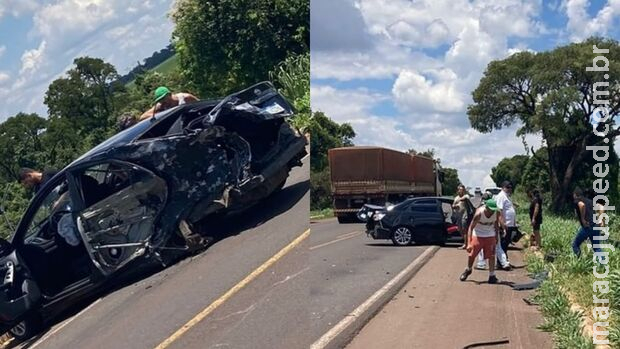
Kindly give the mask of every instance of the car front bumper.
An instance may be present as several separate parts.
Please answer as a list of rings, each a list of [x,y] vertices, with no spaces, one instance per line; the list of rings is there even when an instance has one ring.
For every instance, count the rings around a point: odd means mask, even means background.
[[[367,234],[373,238],[374,239],[390,239],[391,237],[391,229],[384,227],[380,220],[371,228],[367,226]]]

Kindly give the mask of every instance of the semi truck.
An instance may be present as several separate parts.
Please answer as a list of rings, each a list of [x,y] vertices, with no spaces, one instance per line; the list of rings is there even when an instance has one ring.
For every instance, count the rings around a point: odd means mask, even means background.
[[[356,213],[361,209],[364,204],[382,205],[401,202],[409,197],[424,196],[442,196],[442,188],[443,174],[437,162],[431,158],[418,155],[412,155],[394,150],[378,147],[357,147],[331,148],[328,153],[334,213],[340,223],[348,223],[357,221]]]

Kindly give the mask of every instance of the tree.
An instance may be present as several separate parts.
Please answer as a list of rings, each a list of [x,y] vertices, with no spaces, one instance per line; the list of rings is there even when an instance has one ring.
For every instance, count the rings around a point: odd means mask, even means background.
[[[435,159],[436,153],[436,149],[432,148],[427,149],[426,151],[420,152],[419,152],[412,148],[407,151],[408,154],[413,155],[418,155],[428,157],[434,159]]]
[[[484,133],[519,123],[518,136],[530,133],[540,133],[546,142],[549,162],[550,187],[553,195],[551,210],[560,211],[564,205],[566,198],[580,174],[578,169],[587,159],[587,145],[608,145],[613,153],[613,141],[620,133],[620,128],[614,122],[620,108],[620,47],[616,41],[608,39],[591,38],[583,42],[572,44],[541,53],[521,52],[502,60],[494,61],[488,65],[483,77],[473,94],[474,103],[468,107],[469,120],[473,128]],[[594,135],[591,120],[598,103],[607,102],[610,116],[606,121],[598,124],[598,131],[609,126],[608,138],[612,140],[607,144],[603,144],[603,138]],[[609,71],[586,71],[586,67],[591,67],[594,57],[593,46],[610,50],[603,55],[609,60]],[[609,95],[594,94],[595,86],[609,91]],[[613,176],[610,181],[612,189],[617,187]],[[601,85],[597,82],[609,82],[608,86]]]
[[[328,165],[327,153],[329,149],[349,146],[353,146],[352,139],[356,136],[353,128],[348,124],[339,124],[330,119],[323,112],[315,112],[312,117],[309,129],[311,134],[311,147],[310,151],[311,155],[311,170],[317,172],[324,170]]]
[[[43,148],[42,144],[41,133],[47,128],[47,121],[36,114],[29,114],[19,113],[0,124],[0,182],[9,182],[17,180],[19,167],[40,167],[45,156],[42,154]]]
[[[545,192],[549,192],[550,188],[549,181],[549,172],[548,153],[546,148],[542,147],[535,152],[528,160],[522,171],[521,184],[526,190],[529,188],[536,188]]]
[[[301,55],[291,56],[281,63],[278,66],[274,71],[270,72],[270,77],[279,89],[281,94],[289,100],[293,104],[296,113],[291,122],[295,127],[299,128],[302,132],[306,132],[310,126],[311,118],[310,93],[310,54],[306,53]]]
[[[74,60],[75,67],[68,71],[65,77],[58,78],[50,84],[45,96],[44,102],[47,106],[50,119],[59,118],[65,118],[77,132],[86,131],[95,135],[95,142],[100,142],[108,136],[107,131],[113,123],[116,106],[114,99],[114,93],[125,88],[118,81],[118,75],[114,66],[98,58],[81,57]]]
[[[269,78],[269,72],[290,55],[301,54],[309,52],[309,19],[310,15],[309,0],[265,0],[261,1],[241,0],[178,0],[170,16],[175,24],[172,41],[179,56],[179,62],[183,76],[195,85],[201,95],[211,97],[225,95],[233,91]]]
[[[500,161],[497,166],[493,167],[491,171],[491,177],[495,183],[499,184],[506,180],[510,181],[516,186],[521,184],[521,179],[523,172],[523,170],[528,162],[529,158],[527,155],[516,155],[510,158],[505,158]]]
[[[444,180],[442,184],[442,195],[456,195],[458,185],[462,183],[458,175],[458,170],[453,168],[443,168],[444,176]]]

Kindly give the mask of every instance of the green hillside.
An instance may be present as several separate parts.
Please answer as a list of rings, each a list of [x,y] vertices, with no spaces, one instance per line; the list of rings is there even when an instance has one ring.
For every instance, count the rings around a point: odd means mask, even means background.
[[[150,71],[154,71],[162,74],[166,74],[169,73],[178,67],[178,57],[176,54],[161,63],[150,70]],[[132,80],[126,84],[126,87],[130,88],[130,87],[134,86],[134,81]]]

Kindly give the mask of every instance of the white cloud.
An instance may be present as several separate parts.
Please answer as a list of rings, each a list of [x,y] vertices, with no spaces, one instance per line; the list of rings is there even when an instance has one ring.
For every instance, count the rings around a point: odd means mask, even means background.
[[[404,111],[425,112],[463,112],[465,107],[466,96],[459,92],[455,84],[458,77],[449,68],[433,72],[436,77],[434,81],[414,71],[405,70],[401,72],[395,82],[392,90],[397,104],[400,109]]]
[[[568,19],[567,28],[571,36],[571,40],[576,41],[580,41],[588,37],[596,34],[601,35],[607,34],[620,14],[620,0],[608,0],[606,5],[598,12],[593,19],[586,10],[589,5],[589,0],[567,0],[564,6]]]
[[[357,145],[378,145],[400,150],[435,148],[443,166],[457,168],[464,183],[471,186],[491,186],[490,171],[503,157],[526,153],[521,139],[515,136],[517,126],[487,134],[482,134],[470,128],[465,109],[471,101],[471,92],[477,85],[487,64],[492,60],[506,57],[516,52],[530,50],[524,42],[536,36],[554,32],[537,18],[542,10],[542,2],[538,0],[411,1],[405,0],[358,0],[357,4],[366,24],[364,31],[372,35],[373,45],[366,50],[326,50],[312,53],[312,107],[323,111],[338,122],[349,122],[358,134],[354,141]],[[339,89],[325,85],[324,79],[350,80],[352,86],[363,85],[362,79],[393,80],[390,97],[385,90],[372,91],[362,88]],[[388,115],[379,115],[377,105],[391,101],[399,112]],[[540,136],[532,135],[527,137],[529,144],[537,146],[540,142]],[[520,39],[519,43],[509,45],[509,39]]]
[[[0,86],[4,85],[6,83],[10,80],[10,76],[8,72],[4,71],[0,71]]]
[[[3,0],[0,3],[0,18],[2,18],[5,14],[9,14],[15,17],[19,17],[27,13],[34,11],[39,6],[36,0]]]
[[[312,109],[316,111],[321,111],[338,122],[346,122],[350,119],[368,114],[370,109],[378,103],[389,99],[389,96],[363,89],[353,90],[341,90],[325,85],[313,84],[311,87],[311,97]]]
[[[44,93],[51,82],[72,67],[74,58],[85,55],[101,58],[105,61],[113,64],[122,75],[135,66],[136,62],[148,57],[155,51],[160,50],[169,44],[173,25],[167,14],[174,0],[143,1],[139,0],[58,0],[53,2],[44,2],[33,11],[33,26],[28,34],[28,40],[40,43],[37,48],[28,50],[22,54],[21,66],[15,80],[11,85],[0,92],[12,96],[12,103],[0,105],[0,121],[20,111],[35,112],[45,115],[46,108],[43,104]]]
[[[25,51],[22,55],[21,60],[21,68],[19,72],[20,76],[23,76],[27,74],[32,74],[36,72],[41,66],[43,61],[44,54],[47,44],[44,39],[40,44],[38,48]]]
[[[321,111],[339,123],[348,123],[352,125],[357,134],[354,141],[356,145],[368,145],[381,146],[404,151],[410,149],[423,150],[435,148],[443,166],[458,169],[460,178],[467,186],[492,186],[486,178],[492,168],[504,157],[526,153],[521,138],[515,136],[516,126],[486,134],[479,133],[468,126],[463,113],[451,117],[449,121],[445,120],[446,114],[411,114],[392,116],[376,115],[371,111],[377,104],[386,101],[387,97],[382,94],[363,89],[341,90],[328,86],[315,84],[311,89],[312,108]],[[538,148],[542,139],[536,135],[529,135],[526,139],[529,145]],[[453,120],[458,117],[462,120]]]

